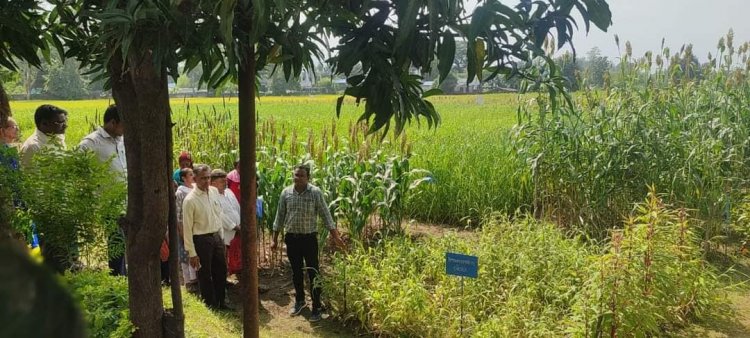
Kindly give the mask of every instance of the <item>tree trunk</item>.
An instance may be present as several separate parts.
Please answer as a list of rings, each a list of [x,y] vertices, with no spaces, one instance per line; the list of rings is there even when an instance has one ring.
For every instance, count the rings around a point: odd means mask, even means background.
[[[173,306],[169,315],[165,315],[164,331],[166,338],[185,338],[184,325],[184,317],[179,276],[180,271],[179,266],[179,244],[178,246],[179,237],[177,230],[175,191],[174,185],[170,181],[169,198],[169,215],[168,224],[169,246],[169,270],[172,302]],[[167,172],[172,172],[172,166],[173,145],[172,140],[172,124],[170,115],[167,116],[167,124],[169,127],[167,130],[167,150],[166,154],[167,160]]]
[[[0,80],[0,125],[4,125],[9,117],[12,116],[11,110],[9,104],[9,100],[2,83]]]
[[[129,58],[127,67],[123,67],[122,58],[118,51],[112,58],[109,67],[112,83],[113,96],[125,123],[125,143],[128,171],[128,196],[127,215],[120,221],[126,233],[126,251],[129,270],[128,276],[130,319],[137,328],[133,337],[161,338],[163,334],[163,312],[162,291],[160,285],[160,263],[159,250],[168,221],[170,185],[171,174],[164,169],[171,167],[166,155],[171,140],[166,136],[171,125],[166,71],[154,67],[152,55],[143,55],[139,58]]]
[[[243,299],[243,327],[244,337],[259,337],[259,309],[257,264],[258,266],[257,247],[257,234],[256,203],[257,199],[256,178],[256,132],[255,87],[255,51],[252,45],[246,49],[239,68],[238,91],[238,98],[240,157],[240,190],[242,203],[241,208],[242,267]]]

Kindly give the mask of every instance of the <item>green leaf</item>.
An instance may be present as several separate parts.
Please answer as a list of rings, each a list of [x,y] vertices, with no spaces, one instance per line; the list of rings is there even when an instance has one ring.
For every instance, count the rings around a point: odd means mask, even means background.
[[[423,93],[422,98],[426,98],[435,95],[442,95],[443,93],[443,91],[441,89],[437,88],[433,88]]]
[[[345,96],[340,96],[337,100],[336,107],[336,111],[337,117],[340,117],[341,113],[341,110]]]
[[[233,44],[234,39],[233,32],[235,9],[238,0],[224,0],[220,2],[218,15],[219,17],[220,27],[219,31],[222,39],[231,52],[231,47]]]
[[[399,28],[396,37],[394,48],[398,50],[402,49],[407,40],[410,36],[414,30],[417,17],[421,1],[411,0],[407,0],[408,4],[407,5],[406,11],[402,13],[398,13],[398,18]]]
[[[440,75],[439,82],[442,83],[449,74],[454,62],[455,58],[455,53],[456,49],[455,38],[450,31],[447,30],[443,32],[442,41],[438,48],[438,70]]]
[[[476,75],[481,83],[483,79],[483,69],[484,61],[486,50],[484,41],[480,39],[477,39],[474,44],[475,56],[477,68],[476,71]]]
[[[600,29],[606,32],[608,28],[612,23],[611,19],[612,15],[607,2],[603,0],[581,0],[586,4],[588,15],[587,17]],[[581,13],[585,17],[586,17],[586,13]]]

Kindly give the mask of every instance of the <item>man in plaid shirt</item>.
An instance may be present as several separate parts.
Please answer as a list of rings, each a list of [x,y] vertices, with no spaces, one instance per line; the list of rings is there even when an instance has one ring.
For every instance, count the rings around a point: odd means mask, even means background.
[[[278,234],[282,226],[285,231],[285,241],[287,248],[287,254],[292,268],[296,299],[294,307],[289,313],[294,316],[299,314],[305,306],[305,300],[303,266],[306,265],[310,282],[311,294],[313,306],[310,321],[315,322],[321,320],[321,289],[314,282],[319,269],[317,230],[317,218],[321,217],[337,245],[343,247],[343,243],[327,205],[319,188],[309,183],[310,167],[303,165],[299,165],[294,168],[294,185],[287,187],[282,191],[276,216],[273,226],[273,236],[272,249],[276,249]]]

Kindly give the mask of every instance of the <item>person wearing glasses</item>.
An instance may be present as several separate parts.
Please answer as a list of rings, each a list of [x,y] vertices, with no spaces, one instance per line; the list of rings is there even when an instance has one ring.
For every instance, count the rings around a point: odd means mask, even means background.
[[[56,147],[65,148],[65,141],[64,134],[67,127],[67,111],[55,106],[46,104],[38,107],[35,112],[34,117],[36,129],[32,135],[24,142],[20,149],[20,164],[22,169],[31,167],[33,156],[44,147]],[[40,233],[40,241],[41,253],[45,258],[44,263],[52,268],[56,272],[63,273],[63,271],[72,267],[67,259],[69,249],[58,247],[44,241],[43,235]]]
[[[210,308],[220,310],[225,310],[229,309],[225,303],[227,266],[226,261],[225,246],[221,236],[223,212],[220,203],[220,196],[218,190],[210,184],[210,167],[206,165],[196,165],[193,170],[195,177],[195,187],[184,200],[182,210],[182,217],[185,248],[189,255],[189,263],[197,272],[201,296],[205,304]]]
[[[59,147],[65,148],[65,141],[64,134],[67,128],[67,111],[52,105],[46,104],[38,107],[35,112],[34,117],[36,128],[35,132],[24,142],[20,149],[21,157],[21,167],[29,167],[34,154],[44,147],[51,145],[55,145]]]
[[[19,139],[19,126],[13,118],[9,117],[4,123],[0,120],[0,174],[10,179],[4,182],[10,182],[14,208],[21,207],[19,181],[16,176],[19,170],[19,158],[17,150],[13,145]]]

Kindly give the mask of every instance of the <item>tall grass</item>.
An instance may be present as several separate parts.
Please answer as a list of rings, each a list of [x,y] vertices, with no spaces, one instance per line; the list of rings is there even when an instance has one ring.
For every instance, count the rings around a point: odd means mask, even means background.
[[[377,335],[446,337],[459,335],[463,308],[464,327],[470,336],[486,337],[537,336],[543,337],[664,336],[674,326],[722,312],[724,302],[716,273],[701,260],[701,248],[684,211],[668,209],[653,192],[625,223],[623,232],[616,232],[604,250],[579,236],[568,236],[555,224],[537,221],[530,217],[517,217],[512,221],[498,213],[485,218],[477,237],[449,236],[416,241],[405,237],[396,237],[369,248],[359,246],[347,255],[334,255],[332,272],[322,281],[334,314],[344,319],[355,320]],[[465,253],[478,256],[479,267],[478,279],[466,279],[463,296],[458,277],[445,274],[445,251]]]
[[[528,163],[532,171],[534,204],[537,212],[564,224],[580,228],[600,238],[632,209],[633,203],[646,193],[648,185],[654,185],[657,191],[667,193],[667,201],[695,211],[695,216],[705,221],[703,235],[707,240],[724,233],[732,201],[738,201],[750,177],[750,89],[748,85],[748,43],[735,50],[728,38],[719,50],[717,57],[701,69],[691,62],[693,56],[689,45],[674,55],[666,48],[656,56],[650,52],[641,58],[634,58],[628,53],[624,54],[617,75],[618,81],[601,90],[584,90],[577,95],[575,108],[561,107],[553,111],[543,97],[533,101],[519,114],[520,126],[515,129],[515,140],[518,152]]]

